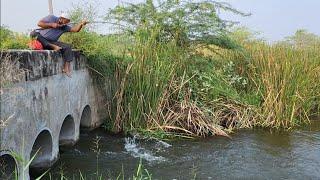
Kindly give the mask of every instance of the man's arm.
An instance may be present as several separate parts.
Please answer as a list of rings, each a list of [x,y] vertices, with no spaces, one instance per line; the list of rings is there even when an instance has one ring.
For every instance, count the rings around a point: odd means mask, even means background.
[[[38,26],[44,29],[55,28],[63,27],[59,24],[57,23],[51,23],[45,22],[41,20],[38,22]]]
[[[43,18],[38,22],[38,26],[44,29],[55,28],[63,27],[58,23],[58,17],[57,17],[53,15],[49,15]]]
[[[70,29],[70,32],[79,32],[88,22],[84,20],[85,21],[83,21],[80,23],[74,26]]]

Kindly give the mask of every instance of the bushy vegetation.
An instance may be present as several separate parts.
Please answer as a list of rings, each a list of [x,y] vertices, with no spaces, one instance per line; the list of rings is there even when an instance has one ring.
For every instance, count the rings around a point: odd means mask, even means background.
[[[20,33],[15,33],[10,30],[6,27],[2,26],[0,26],[0,49],[23,49],[27,48],[27,46],[29,39],[27,36],[27,35]]]
[[[204,101],[198,101],[198,92],[192,92],[190,87],[206,75],[211,76],[211,69],[204,69],[204,72],[198,72],[197,61],[208,61],[197,55],[196,49],[207,47],[210,48],[212,44],[220,48],[233,49],[237,48],[235,42],[230,39],[226,32],[227,23],[221,19],[216,13],[217,9],[224,9],[238,14],[245,15],[225,4],[219,3],[212,1],[200,1],[195,3],[175,1],[161,1],[157,4],[152,1],[147,1],[136,5],[132,4],[124,6],[119,6],[110,11],[106,19],[114,23],[117,22],[121,25],[123,32],[128,34],[133,40],[133,48],[128,51],[133,60],[127,67],[127,72],[124,76],[120,85],[117,95],[118,100],[117,105],[117,114],[115,120],[115,127],[117,131],[136,129],[147,129],[153,131],[159,131],[191,136],[204,136],[217,134],[222,135],[226,135],[221,126],[218,120],[211,111],[211,107],[207,107]],[[216,78],[223,85],[223,80]],[[220,76],[216,72],[213,76]]]
[[[276,44],[270,45],[262,41],[254,41],[242,42],[245,52],[225,52],[224,59],[234,61],[237,65],[239,74],[248,81],[247,90],[255,93],[259,100],[255,106],[258,111],[259,115],[258,121],[256,121],[256,125],[265,127],[290,128],[303,124],[308,123],[311,116],[319,113],[320,82],[319,78],[320,74],[319,70],[320,66],[320,53],[319,55],[320,46],[316,45],[315,42],[306,43],[302,46],[287,41]],[[302,40],[297,34],[287,39],[294,39],[298,38]]]
[[[217,13],[218,9],[225,10],[241,15],[248,15],[233,9],[230,5],[213,1],[182,2],[169,0],[156,2],[149,0],[144,3],[136,4],[128,3],[110,10],[104,19],[115,26],[118,30],[118,34],[108,35],[102,35],[86,30],[79,33],[64,35],[63,40],[73,44],[76,48],[80,49],[87,55],[91,68],[97,75],[99,81],[108,81],[111,75],[116,81],[114,85],[114,106],[110,115],[113,122],[109,124],[110,130],[118,132],[138,131],[158,136],[162,138],[173,135],[186,137],[195,136],[222,135],[227,136],[228,132],[235,128],[265,127],[280,128],[291,128],[308,122],[311,115],[319,114],[320,94],[320,55],[319,36],[300,30],[294,35],[278,43],[269,44],[245,28],[232,29],[229,33],[232,23],[220,19]],[[77,7],[73,15],[75,21],[84,18],[94,20],[94,10],[86,11]]]
[[[81,44],[88,53],[105,50],[103,54],[109,53],[109,60],[117,63],[118,83],[116,97],[116,112],[114,116],[113,131],[124,131],[139,130],[147,134],[154,133],[162,138],[168,135],[191,136],[204,136],[216,134],[227,136],[226,132],[234,128],[253,127],[257,126],[283,128],[290,128],[307,122],[312,114],[319,113],[319,47],[314,40],[311,45],[295,46],[299,42],[310,42],[302,40],[305,33],[307,40],[312,34],[299,30],[293,37],[288,37],[285,41],[270,45],[245,28],[233,29],[232,33],[228,33],[226,24],[216,14],[209,17],[207,13],[197,14],[204,11],[217,12],[213,9],[221,7],[242,15],[246,15],[227,6],[220,6],[214,2],[184,3],[177,1],[163,1],[161,5],[157,6],[151,0],[145,3],[128,5],[115,8],[108,13],[106,20],[114,24],[118,23],[121,34],[101,37],[92,33],[80,37],[94,37],[77,44]],[[94,47],[90,46],[90,41],[95,42]],[[195,20],[189,23],[191,17]],[[193,37],[193,32],[198,37]],[[97,62],[93,59],[93,65]]]

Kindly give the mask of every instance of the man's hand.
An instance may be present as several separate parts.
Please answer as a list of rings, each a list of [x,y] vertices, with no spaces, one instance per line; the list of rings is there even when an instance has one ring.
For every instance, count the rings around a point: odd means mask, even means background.
[[[87,20],[82,20],[80,24],[79,22],[79,24],[72,27],[70,31],[71,32],[79,32],[85,25],[89,23]]]
[[[84,26],[89,23],[87,20],[82,20],[81,23],[82,26]]]

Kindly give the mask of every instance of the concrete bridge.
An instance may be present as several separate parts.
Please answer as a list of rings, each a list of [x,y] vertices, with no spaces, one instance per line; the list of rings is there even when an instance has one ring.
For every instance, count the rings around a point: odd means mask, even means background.
[[[51,167],[59,157],[59,148],[62,146],[73,146],[79,139],[80,128],[87,128],[91,129],[100,126],[107,117],[107,106],[108,98],[104,95],[109,93],[97,87],[86,65],[86,58],[79,52],[74,52],[74,59],[72,63],[72,79],[62,73],[62,69],[63,61],[60,53],[49,51],[7,51],[2,53],[0,63],[2,71],[9,65],[14,69],[14,74],[19,78],[13,83],[6,83],[2,82],[0,93],[0,168],[0,179],[11,179],[17,174],[20,179],[29,179],[29,173],[36,173]],[[7,72],[1,72],[1,76],[5,76]]]

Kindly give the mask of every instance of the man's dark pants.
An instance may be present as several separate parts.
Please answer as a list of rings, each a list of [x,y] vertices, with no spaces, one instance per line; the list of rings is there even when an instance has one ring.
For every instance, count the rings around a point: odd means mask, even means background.
[[[72,49],[71,45],[62,42],[56,41],[50,41],[43,37],[39,32],[33,31],[30,34],[31,37],[34,38],[35,38],[43,45],[44,49],[52,50],[52,47],[49,45],[52,44],[56,45],[62,48],[61,50],[63,58],[66,62],[71,62],[73,56]]]

